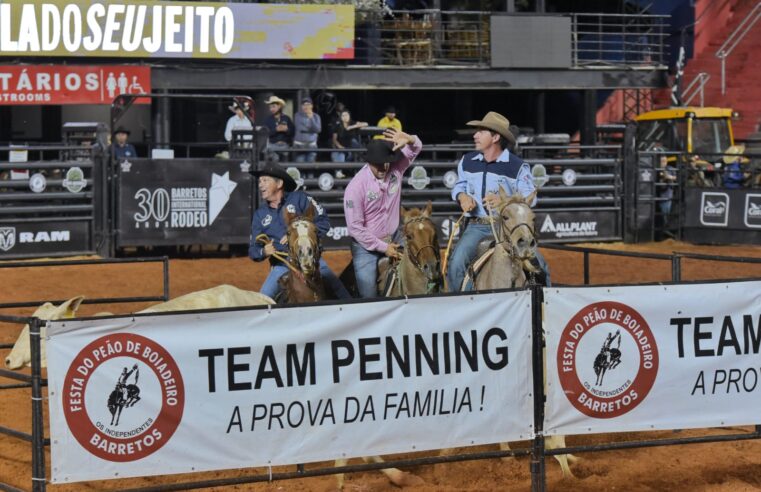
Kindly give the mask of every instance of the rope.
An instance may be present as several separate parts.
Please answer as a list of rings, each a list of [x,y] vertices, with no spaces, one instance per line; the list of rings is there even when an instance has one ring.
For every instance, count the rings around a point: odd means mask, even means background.
[[[445,251],[444,259],[442,262],[442,274],[444,285],[444,290],[448,291],[447,279],[446,277],[448,262],[449,255],[456,230],[459,229],[461,222],[465,216],[465,212],[463,212],[458,219],[452,226],[451,228],[446,250]]]
[[[302,273],[295,267],[291,264],[286,253],[275,250],[271,256],[273,257],[281,262],[293,272],[302,278]],[[270,244],[273,242],[269,237],[264,234],[260,234],[254,239],[258,242],[264,245]]]
[[[500,241],[498,236],[497,235],[494,223],[494,216],[493,216],[491,207],[487,204],[486,207],[489,217],[489,222],[491,230],[492,233],[495,241],[495,243],[499,243]]]

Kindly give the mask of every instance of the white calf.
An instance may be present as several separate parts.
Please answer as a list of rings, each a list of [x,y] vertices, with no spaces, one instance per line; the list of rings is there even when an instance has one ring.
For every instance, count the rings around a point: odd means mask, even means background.
[[[250,306],[270,304],[276,304],[273,300],[267,296],[258,292],[246,291],[230,285],[221,285],[212,288],[187,294],[153,306],[138,312],[145,313],[192,310]],[[45,320],[52,320],[73,318],[84,297],[80,295],[66,301],[58,306],[46,302],[34,312],[33,316]],[[31,357],[29,341],[29,326],[25,325],[13,348],[5,359],[5,366],[10,369],[18,369],[25,365],[31,365]],[[41,330],[41,355],[42,367],[46,367],[45,326]]]

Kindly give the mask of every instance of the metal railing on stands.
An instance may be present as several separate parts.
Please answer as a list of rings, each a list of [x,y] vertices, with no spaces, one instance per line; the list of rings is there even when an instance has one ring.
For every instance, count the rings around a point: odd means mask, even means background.
[[[491,11],[445,11],[436,9],[388,11],[381,19],[377,12],[357,11],[356,46],[356,60],[359,64],[406,66],[446,65],[489,66],[491,59]],[[661,69],[666,67],[667,47],[665,41],[669,15],[591,13],[587,14],[572,13],[571,17],[572,41],[572,68],[624,66]],[[373,22],[361,22],[367,15],[377,19]]]
[[[700,107],[704,107],[704,97],[705,87],[711,76],[706,72],[700,72],[686,87],[683,92],[684,104],[689,105],[694,98],[699,94]]]
[[[721,92],[723,96],[726,92],[726,60],[739,43],[745,37],[761,16],[761,3],[758,2],[728,37],[715,53],[715,56],[721,60]]]
[[[667,63],[667,48],[666,43],[669,15],[586,13],[570,14],[572,18],[572,50],[574,67],[593,67],[622,65],[631,67],[654,68],[664,68]]]

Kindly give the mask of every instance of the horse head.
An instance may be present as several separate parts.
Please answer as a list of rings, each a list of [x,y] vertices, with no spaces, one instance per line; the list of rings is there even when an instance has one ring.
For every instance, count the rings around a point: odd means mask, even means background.
[[[313,222],[315,211],[311,203],[302,216],[286,211],[285,219],[287,226],[287,234],[289,249],[289,255],[292,262],[294,261],[301,272],[308,276],[313,274],[319,270],[320,251],[317,228]]]
[[[441,279],[440,256],[436,225],[431,221],[432,205],[430,200],[425,209],[413,208],[408,210],[402,207],[402,227],[405,238],[405,247],[407,256],[414,266],[424,274],[429,284],[440,285]]]
[[[497,208],[500,218],[501,225],[500,234],[500,245],[511,255],[521,261],[524,269],[535,272],[539,271],[530,263],[536,253],[537,244],[534,226],[535,215],[530,205],[536,196],[536,190],[525,198],[518,192],[509,197],[501,187],[499,193],[501,201]]]

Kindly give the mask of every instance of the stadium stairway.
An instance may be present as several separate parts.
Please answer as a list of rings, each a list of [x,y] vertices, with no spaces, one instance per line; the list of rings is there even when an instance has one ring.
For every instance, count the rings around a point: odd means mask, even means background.
[[[761,22],[753,26],[735,48],[727,59],[726,70],[726,94],[721,95],[721,64],[715,53],[730,35],[757,4],[757,0],[741,0],[711,3],[704,0],[699,0],[698,4],[707,3],[704,21],[698,22],[696,29],[696,56],[686,64],[683,88],[692,82],[699,73],[706,72],[711,77],[705,87],[704,98],[704,106],[729,107],[738,112],[740,119],[733,122],[735,138],[743,140],[759,130],[761,119],[761,86],[758,82],[761,78],[761,66],[758,62],[758,54],[761,49]],[[668,105],[668,100],[657,100],[657,105]],[[690,104],[699,104],[699,96],[695,96]],[[696,5],[696,13],[701,6]]]

